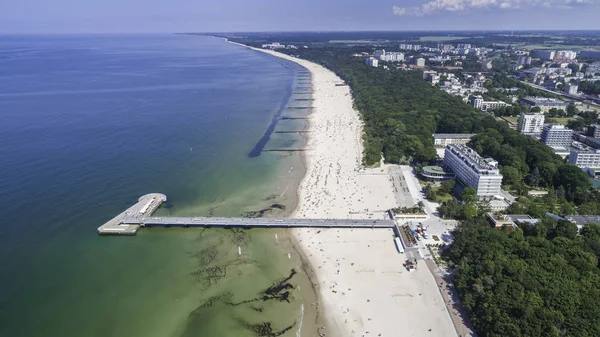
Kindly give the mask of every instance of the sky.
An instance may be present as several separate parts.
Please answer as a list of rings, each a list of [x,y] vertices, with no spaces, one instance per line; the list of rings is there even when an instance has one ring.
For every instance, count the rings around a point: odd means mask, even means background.
[[[533,30],[558,29],[600,29],[600,0],[294,0],[64,0],[0,0],[0,33],[134,33],[278,31],[427,30]]]

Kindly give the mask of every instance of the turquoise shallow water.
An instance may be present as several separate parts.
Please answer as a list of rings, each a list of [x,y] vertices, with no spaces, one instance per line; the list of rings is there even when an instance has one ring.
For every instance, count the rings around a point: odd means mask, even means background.
[[[309,284],[286,234],[257,230],[238,232],[213,229],[144,229],[134,237],[98,237],[94,229],[136,201],[140,195],[151,192],[165,193],[170,199],[158,214],[183,215],[239,215],[268,207],[275,203],[293,206],[295,185],[304,172],[298,153],[264,153],[252,159],[248,156],[279,111],[286,106],[297,82],[296,73],[305,71],[293,64],[204,36],[0,36],[0,188],[0,336],[255,336],[256,325],[270,321],[274,332],[293,325],[283,336],[295,336],[301,315],[301,307],[310,297]],[[274,295],[290,292],[286,302],[276,298],[240,303],[261,296],[270,285],[286,278],[293,269],[299,272],[290,279],[291,288]],[[273,134],[265,147],[300,147],[305,140],[294,134]],[[303,123],[277,124],[275,130],[304,127]]]

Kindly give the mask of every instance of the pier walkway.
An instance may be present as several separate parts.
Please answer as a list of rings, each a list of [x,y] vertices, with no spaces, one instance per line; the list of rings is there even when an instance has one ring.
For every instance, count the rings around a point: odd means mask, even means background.
[[[231,228],[235,227],[242,228],[395,228],[393,220],[377,220],[369,219],[365,220],[347,219],[302,219],[280,218],[239,218],[211,217],[151,217],[152,213],[166,200],[166,195],[155,193],[142,196],[136,204],[98,228],[97,230],[100,235],[135,235],[139,227],[214,227]]]

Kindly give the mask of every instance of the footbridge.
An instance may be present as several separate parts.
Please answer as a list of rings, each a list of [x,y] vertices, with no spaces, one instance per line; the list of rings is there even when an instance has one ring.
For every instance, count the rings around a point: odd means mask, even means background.
[[[142,196],[137,203],[126,210],[97,229],[99,235],[135,235],[140,227],[210,227],[233,228],[395,228],[393,220],[355,219],[303,219],[281,218],[246,218],[236,217],[232,218],[218,217],[153,217],[152,213],[166,200],[166,195],[155,193]]]

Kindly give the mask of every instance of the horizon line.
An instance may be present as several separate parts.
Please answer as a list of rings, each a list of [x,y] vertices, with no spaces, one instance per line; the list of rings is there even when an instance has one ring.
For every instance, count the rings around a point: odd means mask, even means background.
[[[147,32],[137,32],[133,31],[129,32],[124,31],[120,32],[0,32],[0,36],[13,35],[131,35],[135,34],[139,35],[162,34],[258,34],[270,34],[277,33],[281,34],[290,33],[394,33],[398,32],[425,33],[435,32],[436,33],[444,32],[451,33],[457,33],[461,32],[474,33],[480,32],[483,34],[489,33],[512,32],[516,33],[521,32],[600,32],[600,28],[586,29],[556,29],[545,28],[541,29],[429,29],[425,30],[421,29],[373,29],[351,30],[259,30],[237,31],[179,31]]]

